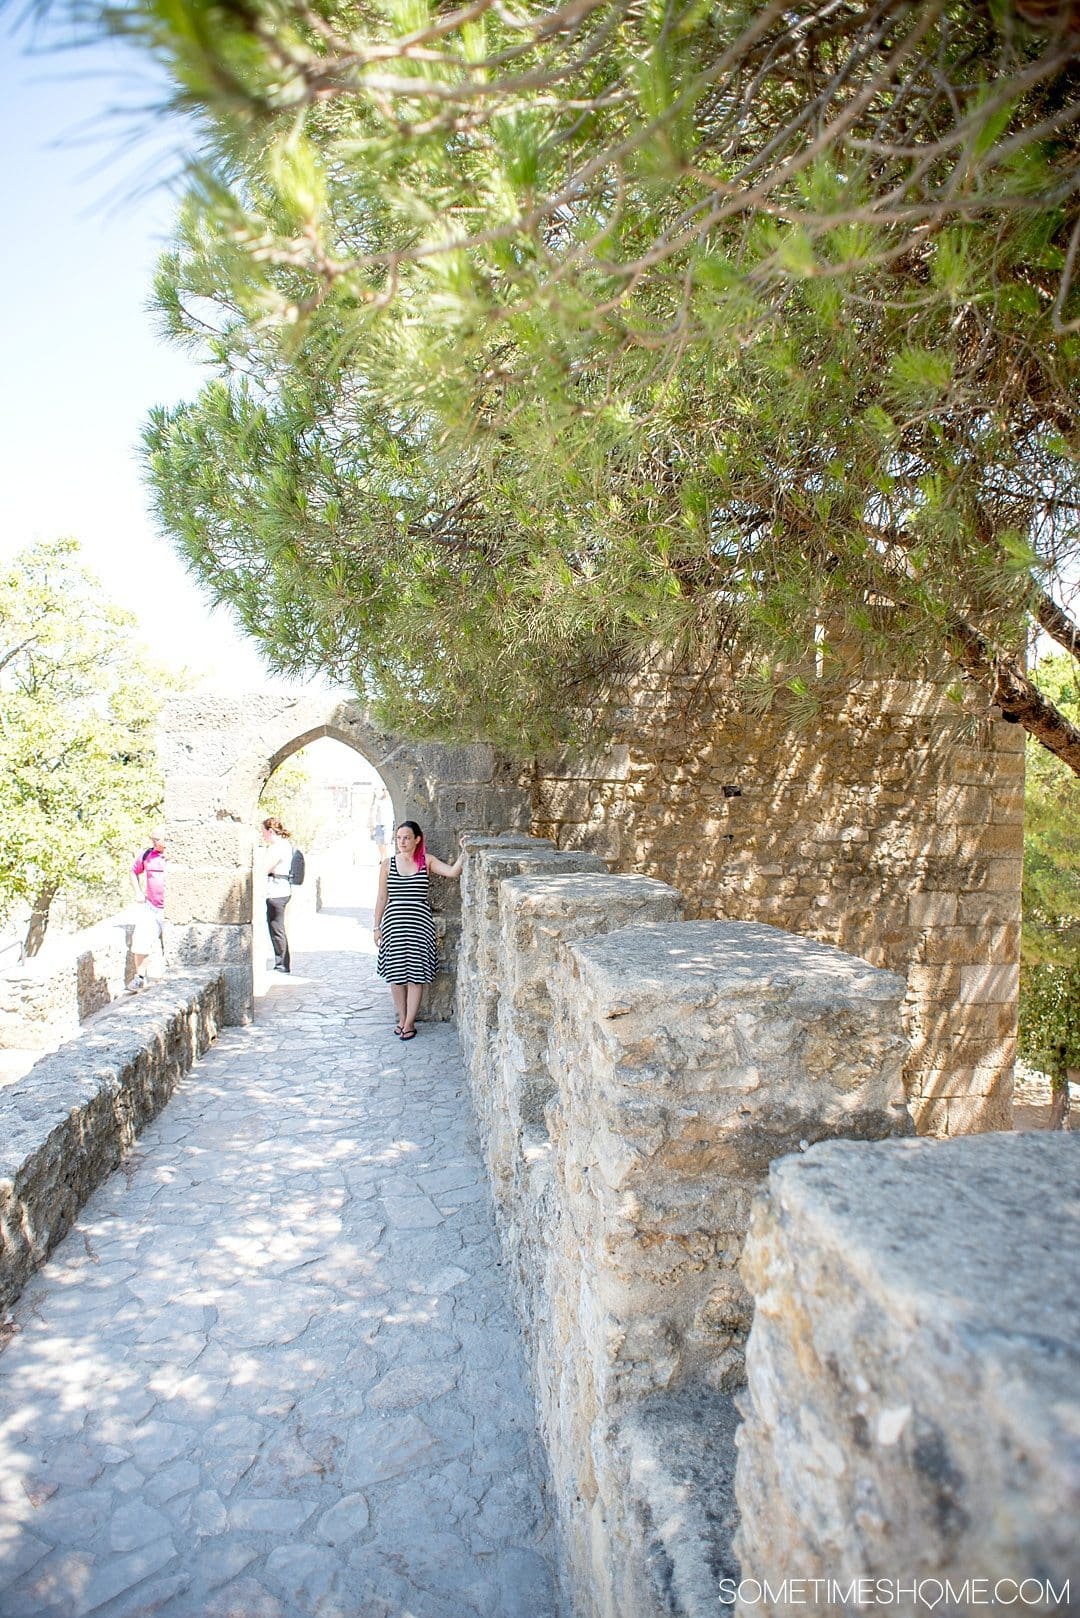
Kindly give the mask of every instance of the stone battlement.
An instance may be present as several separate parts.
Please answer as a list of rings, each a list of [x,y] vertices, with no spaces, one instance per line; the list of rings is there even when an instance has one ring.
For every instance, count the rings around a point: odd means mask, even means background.
[[[681,921],[681,896],[659,880],[608,874],[531,838],[477,839],[466,867],[457,1005],[465,1055],[516,1291],[574,1587],[584,1617],[648,1618],[689,1608],[665,1605],[664,1579],[702,1587],[701,1567],[723,1557],[723,1523],[687,1510],[673,1539],[662,1502],[730,1486],[731,1391],[740,1384],[751,1305],[738,1269],[752,1198],[776,1156],[842,1133],[874,1140],[913,1130],[903,1098],[903,981],[829,946],[758,924]],[[663,1440],[681,1426],[718,1437],[714,1453]],[[683,1474],[658,1460],[678,1448]]]

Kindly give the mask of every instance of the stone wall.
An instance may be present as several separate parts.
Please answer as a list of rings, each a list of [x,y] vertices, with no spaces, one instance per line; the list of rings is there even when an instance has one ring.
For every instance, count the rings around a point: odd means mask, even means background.
[[[696,1504],[730,1469],[731,1390],[740,1380],[750,1303],[737,1269],[752,1196],[774,1156],[837,1133],[879,1138],[911,1127],[902,1098],[902,981],[827,946],[754,924],[679,921],[680,895],[656,879],[573,870],[573,858],[526,838],[472,842],[464,891],[463,966],[457,983],[460,1029],[501,1229],[518,1300],[570,1566],[582,1618],[644,1618],[716,1611],[715,1570],[729,1554],[730,1523]]]
[[[639,687],[609,750],[597,757],[554,756],[539,761],[533,787],[532,830],[562,847],[599,852],[618,870],[642,872],[677,885],[689,916],[763,922],[827,942],[905,976],[911,1048],[905,1080],[919,1132],[950,1133],[1010,1127],[1019,953],[1024,733],[971,702],[959,708],[942,685],[880,680],[858,684],[845,699],[797,731],[774,716],[751,716],[716,695],[687,711],[687,683]]]
[[[231,1023],[249,1022],[254,1014],[252,953],[253,855],[257,834],[259,793],[273,770],[306,744],[326,737],[359,752],[377,771],[390,792],[397,821],[412,817],[422,824],[428,844],[438,856],[455,859],[459,833],[526,825],[529,807],[519,768],[485,747],[453,747],[409,741],[379,730],[361,704],[334,696],[247,695],[230,698],[198,693],[172,699],[162,712],[158,749],[165,775],[165,816],[170,840],[166,900],[171,958],[198,970],[223,972],[226,985],[226,1018]],[[456,883],[435,881],[433,894],[446,970],[426,1000],[426,1015],[443,1019],[451,1014],[460,911]]]
[[[1080,1612],[1080,1572],[1076,1528],[1080,1515],[1080,1280],[1074,1260],[1080,1248],[1080,1137],[1030,1133],[949,1142],[827,1143],[774,1164],[755,1208],[742,1271],[756,1304],[747,1357],[748,1393],[737,1471],[745,1618],[838,1608],[806,1581],[927,1581],[919,1611]],[[941,1598],[943,1580],[967,1596]]]
[[[40,955],[0,973],[0,1049],[46,1049],[74,1033],[82,1022],[121,993],[129,972],[131,927],[121,914],[68,937],[49,941]]]
[[[224,988],[220,975],[209,978],[175,976],[101,1014],[87,1030],[35,1064],[27,1075],[0,1091],[0,1312],[10,1307],[28,1278],[67,1231],[91,1191],[116,1167],[143,1127],[165,1104],[182,1076],[214,1039],[224,1015]]]

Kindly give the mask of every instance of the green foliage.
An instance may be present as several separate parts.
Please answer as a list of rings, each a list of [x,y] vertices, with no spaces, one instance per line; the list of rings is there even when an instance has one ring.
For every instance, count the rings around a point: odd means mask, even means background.
[[[260,794],[258,806],[259,818],[275,817],[287,828],[295,845],[309,851],[315,846],[323,830],[323,822],[314,806],[310,774],[302,750],[282,763],[269,777]]]
[[[1028,743],[1025,803],[1022,962],[1019,1025],[1021,1050],[1027,1059],[1063,1085],[1067,1069],[1080,1067],[1080,781],[1037,745]],[[1080,720],[1080,681],[1074,661],[1060,655],[1043,659],[1039,678],[1061,711]]]
[[[1036,744],[1029,742],[1026,757],[1023,957],[1026,965],[1051,964],[1067,967],[1080,960],[1080,781]],[[1080,720],[1080,675],[1073,660],[1061,654],[1045,657],[1039,665],[1040,684],[1049,693],[1057,708],[1075,722]]]
[[[822,27],[815,8],[587,1],[564,12],[484,6],[465,23],[425,0],[364,9],[329,0],[318,12],[280,0],[234,9],[137,0],[108,15],[156,53],[203,121],[202,160],[157,288],[164,321],[214,361],[220,374],[191,405],[154,415],[145,443],[162,526],[283,673],[333,669],[404,729],[532,746],[593,728],[643,660],[773,671],[772,691],[809,706],[796,681],[814,668],[817,700],[869,668],[913,673],[949,658],[993,692],[1000,662],[1018,657],[1040,602],[1077,564],[1079,299],[1069,265],[1080,194],[1076,56],[1065,36],[1024,26],[1009,9],[903,0],[887,9],[847,4]]]
[[[30,906],[39,908],[42,933],[54,895],[84,898],[116,892],[118,874],[127,871],[161,810],[162,786],[155,753],[154,728],[164,680],[145,661],[132,632],[133,618],[105,601],[100,582],[82,566],[74,540],[33,545],[13,558],[0,581],[0,922]]]
[[[1080,1070],[1080,953],[1067,962],[1043,962],[1022,967],[1020,1013],[1020,1043],[1023,1054],[1037,1069],[1050,1075],[1055,1089],[1067,1088],[1069,1070]]]

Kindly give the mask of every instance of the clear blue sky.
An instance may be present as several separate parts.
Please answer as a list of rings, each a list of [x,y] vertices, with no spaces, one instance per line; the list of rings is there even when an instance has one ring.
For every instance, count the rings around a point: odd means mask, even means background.
[[[0,375],[0,555],[6,556],[38,538],[76,536],[111,597],[138,612],[145,634],[165,661],[210,673],[211,684],[256,690],[268,680],[252,646],[237,635],[224,612],[209,613],[201,594],[165,541],[155,535],[136,459],[141,426],[150,407],[193,395],[203,375],[196,364],[158,339],[147,306],[154,264],[168,233],[173,205],[165,183],[171,168],[159,123],[149,122],[137,151],[122,150],[130,120],[110,119],[110,108],[153,102],[155,90],[138,63],[124,61],[116,47],[83,56],[26,54],[26,32],[13,35],[9,27],[0,34],[0,150],[2,154],[3,238],[0,247]]]

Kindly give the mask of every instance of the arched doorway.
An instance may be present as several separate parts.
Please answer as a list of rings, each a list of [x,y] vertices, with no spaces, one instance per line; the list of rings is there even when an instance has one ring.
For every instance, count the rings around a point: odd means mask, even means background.
[[[326,736],[358,751],[388,786],[396,817],[420,820],[433,847],[451,849],[462,830],[492,831],[528,828],[529,794],[520,768],[483,745],[453,747],[411,740],[380,731],[361,704],[330,695],[292,696],[265,693],[233,696],[188,695],[172,699],[163,710],[158,743],[165,776],[165,817],[169,836],[166,899],[170,958],[177,966],[221,967],[226,980],[226,1021],[243,1024],[254,1019],[252,866],[259,795],[268,776],[291,755],[315,740]],[[456,892],[447,896],[445,954],[450,977],[431,1004],[432,1015],[450,1015],[459,924]]]

